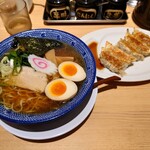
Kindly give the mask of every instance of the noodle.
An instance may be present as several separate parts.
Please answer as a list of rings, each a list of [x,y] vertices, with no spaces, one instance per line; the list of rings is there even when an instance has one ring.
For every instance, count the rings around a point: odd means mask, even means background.
[[[10,109],[16,112],[27,113],[41,113],[51,111],[59,108],[62,104],[63,103],[53,101],[48,98],[43,94],[29,90],[11,86],[5,86],[7,87],[2,87],[3,93],[2,91],[1,97],[2,101],[1,103],[8,109]]]

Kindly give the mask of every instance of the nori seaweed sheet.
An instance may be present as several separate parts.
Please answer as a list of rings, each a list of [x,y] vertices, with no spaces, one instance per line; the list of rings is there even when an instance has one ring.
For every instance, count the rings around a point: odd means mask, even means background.
[[[14,42],[13,40],[12,48],[18,49],[19,50],[24,51],[29,54],[35,54],[35,55],[43,57],[46,52],[50,50],[55,48],[62,47],[63,45],[63,43],[59,41],[52,39],[39,38],[31,37],[14,37]]]

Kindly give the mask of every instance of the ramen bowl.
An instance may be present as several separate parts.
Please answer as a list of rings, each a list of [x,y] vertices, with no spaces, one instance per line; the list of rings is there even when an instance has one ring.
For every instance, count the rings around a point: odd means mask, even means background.
[[[69,33],[60,30],[50,29],[35,29],[33,30],[25,31],[9,37],[1,42],[0,45],[0,57],[2,57],[11,47],[14,37],[27,37],[44,38],[53,39],[67,44],[71,46],[76,49],[83,59],[85,63],[85,65],[86,79],[85,79],[77,93],[73,98],[60,108],[54,111],[38,114],[28,114],[18,113],[11,110],[7,109],[2,105],[0,105],[0,119],[13,122],[13,123],[28,124],[42,123],[47,121],[51,121],[55,119],[59,118],[67,114],[69,114],[69,112],[73,110],[77,107],[85,100],[87,95],[92,91],[95,78],[96,74],[96,68],[94,58],[90,50],[86,44],[78,38],[75,36]]]

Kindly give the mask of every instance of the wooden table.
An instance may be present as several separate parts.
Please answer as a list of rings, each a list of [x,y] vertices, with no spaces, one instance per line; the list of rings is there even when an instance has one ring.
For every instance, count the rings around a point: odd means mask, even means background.
[[[15,136],[11,134],[2,127],[0,127],[0,150],[33,150],[37,149],[42,150],[150,150],[150,85],[150,81],[138,84],[127,84],[119,85],[114,89],[105,90],[101,87],[99,87],[99,91],[94,108],[92,112],[85,122],[76,129],[70,132],[66,135],[54,139],[43,141],[32,141],[24,140]],[[38,28],[50,28],[63,30],[71,33],[79,37],[81,37],[87,33],[95,30],[104,28],[125,26],[132,27],[137,27],[132,20],[131,15],[133,8],[128,6],[127,10],[129,18],[126,24],[120,25],[83,25],[51,25],[47,26],[43,24],[43,15],[44,7],[35,4],[39,4],[45,5],[45,1],[41,0],[34,0],[33,2],[35,3],[33,10],[30,14],[33,29]],[[0,19],[0,41],[8,37],[9,36]]]

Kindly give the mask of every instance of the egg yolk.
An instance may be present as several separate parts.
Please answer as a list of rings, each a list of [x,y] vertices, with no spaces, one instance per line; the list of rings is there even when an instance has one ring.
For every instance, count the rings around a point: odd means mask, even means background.
[[[65,83],[61,81],[57,82],[56,82],[51,86],[51,90],[52,94],[59,96],[65,93],[65,92],[67,88]]]
[[[77,69],[75,65],[71,64],[68,64],[63,67],[63,72],[67,74],[68,76],[72,76],[76,74],[77,73]]]

